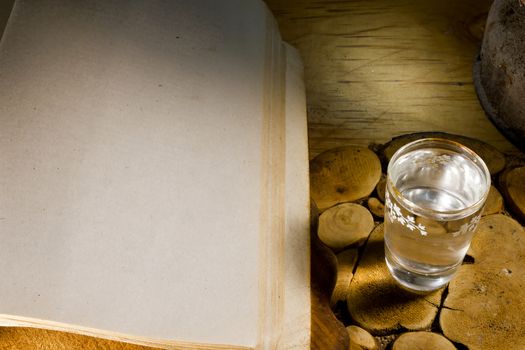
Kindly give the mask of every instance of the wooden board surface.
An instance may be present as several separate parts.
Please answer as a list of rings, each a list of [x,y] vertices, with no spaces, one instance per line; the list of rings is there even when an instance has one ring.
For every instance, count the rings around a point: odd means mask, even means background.
[[[393,2],[389,0],[322,1],[308,0],[265,0],[278,20],[283,38],[298,48],[304,60],[308,107],[310,158],[327,149],[352,143],[366,145],[371,142],[384,143],[394,136],[419,131],[442,131],[469,136],[483,140],[503,151],[515,150],[487,119],[477,99],[472,82],[472,62],[478,51],[490,0],[445,1],[441,0],[402,0]]]
[[[402,0],[394,2],[386,0],[356,1],[325,1],[265,0],[278,19],[283,37],[299,49],[305,64],[309,126],[310,158],[324,150],[349,143],[367,144],[372,141],[384,142],[393,136],[408,132],[427,130],[445,131],[480,138],[503,150],[513,149],[487,120],[477,101],[472,85],[471,64],[478,47],[482,25],[491,0],[438,1]],[[59,341],[61,335],[34,330],[29,336],[34,342],[28,349],[37,346],[48,349],[63,348]],[[18,349],[26,332],[11,330],[0,337],[3,344]],[[0,15],[7,12],[12,0],[0,1]],[[122,348],[116,345],[98,343],[95,348],[99,346],[111,349]],[[68,348],[81,349],[85,343],[77,346],[71,341],[66,343]],[[3,28],[0,19],[0,33]]]

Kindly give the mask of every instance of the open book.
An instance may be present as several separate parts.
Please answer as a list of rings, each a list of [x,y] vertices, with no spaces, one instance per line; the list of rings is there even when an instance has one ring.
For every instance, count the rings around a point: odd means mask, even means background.
[[[276,23],[262,2],[253,0],[105,0],[83,1],[57,0],[16,0],[0,42],[0,313],[0,325],[53,329],[166,348],[189,349],[301,349],[309,347],[310,329],[308,210],[308,165],[305,103],[302,69],[297,53],[281,41]]]

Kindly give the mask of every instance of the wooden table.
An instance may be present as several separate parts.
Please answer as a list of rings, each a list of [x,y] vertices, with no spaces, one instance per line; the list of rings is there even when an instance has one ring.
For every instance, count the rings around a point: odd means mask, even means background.
[[[495,128],[488,120],[477,99],[472,82],[472,63],[479,49],[490,0],[445,1],[441,0],[403,0],[399,1],[379,0],[332,1],[328,0],[265,0],[277,19],[283,38],[299,50],[304,62],[308,112],[310,158],[330,148],[351,144],[367,146],[371,143],[384,143],[398,135],[421,131],[440,131],[468,136],[482,140],[505,152],[517,151]],[[314,292],[313,318],[314,324],[312,339],[315,348],[344,349],[346,340],[331,315],[322,314],[327,311],[326,301],[317,296],[327,292],[321,288]],[[313,247],[315,262],[333,265],[329,252]]]
[[[365,145],[373,142],[384,143],[394,136],[417,131],[442,131],[474,137],[485,141],[504,151],[514,151],[513,147],[503,138],[486,118],[477,100],[472,83],[472,62],[477,53],[490,0],[425,0],[362,0],[350,1],[314,0],[265,0],[277,18],[283,38],[299,49],[304,62],[308,104],[309,144],[311,157],[327,149],[351,143]],[[147,349],[143,347],[81,336],[43,330],[0,328],[0,347],[7,349],[126,349]],[[9,11],[12,0],[0,2],[0,29]]]
[[[277,18],[284,39],[299,49],[304,62],[308,107],[310,157],[324,150],[349,143],[367,145],[372,142],[384,143],[394,136],[419,131],[443,131],[481,139],[506,152],[513,149],[488,120],[478,102],[472,83],[472,62],[478,51],[490,0],[465,0],[461,1],[439,0],[403,0],[399,1],[381,0],[330,1],[314,0],[265,0]]]

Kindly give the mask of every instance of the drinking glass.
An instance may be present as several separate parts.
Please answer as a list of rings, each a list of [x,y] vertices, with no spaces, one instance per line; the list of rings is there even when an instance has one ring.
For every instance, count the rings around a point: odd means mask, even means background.
[[[463,261],[480,218],[482,210],[490,188],[490,174],[483,160],[473,151],[461,144],[450,140],[434,138],[416,140],[404,146],[393,155],[388,166],[385,202],[385,256],[388,269],[396,281],[405,288],[417,292],[428,292],[441,288],[449,282]]]

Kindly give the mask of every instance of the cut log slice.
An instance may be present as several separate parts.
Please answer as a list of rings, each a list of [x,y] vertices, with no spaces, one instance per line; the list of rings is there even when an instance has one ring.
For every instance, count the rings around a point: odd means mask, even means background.
[[[525,166],[504,171],[500,178],[500,186],[503,195],[509,208],[523,224],[525,221]]]
[[[439,132],[423,132],[419,133],[409,134],[397,137],[393,139],[383,147],[382,152],[383,156],[389,161],[397,150],[406,144],[413,141],[424,138],[440,138],[447,139],[461,143],[475,152],[483,159],[492,175],[496,174],[505,168],[506,161],[504,155],[491,145],[481,141],[463,136]]]
[[[90,336],[67,332],[36,328],[24,327],[1,327],[0,348],[6,350],[33,350],[37,349],[54,350],[64,349],[73,350],[159,350],[161,349],[148,346],[137,345],[114,340],[106,339]]]
[[[378,345],[373,336],[368,332],[362,328],[357,326],[351,325],[346,328],[349,335],[349,339],[350,341],[349,346],[349,350],[378,350]]]
[[[502,212],[503,208],[503,198],[499,191],[493,186],[491,186],[482,214],[483,216],[488,215],[496,214]]]
[[[455,342],[463,344],[472,350],[481,349],[501,350],[506,349],[516,349],[518,344],[525,344],[525,319],[523,315],[523,287],[525,283],[525,231],[519,223],[509,217],[499,214],[486,216],[482,218],[472,242],[469,253],[474,257],[474,263],[461,266],[456,276],[449,285],[449,294],[445,300],[439,321],[445,336]]]
[[[318,350],[331,349],[338,350],[348,350],[349,339],[348,334],[343,324],[334,315],[330,307],[330,299],[336,281],[337,259],[334,253],[319,240],[316,234],[312,234],[311,251],[311,283],[312,287],[311,296],[312,300],[311,305],[311,310],[312,314],[311,319],[311,350]]]
[[[367,201],[367,205],[369,209],[372,213],[374,215],[377,217],[382,218],[384,217],[384,204],[378,199],[374,197],[370,197]]]
[[[358,253],[357,249],[348,249],[337,254],[337,277],[336,284],[333,291],[330,304],[333,308],[339,301],[346,301],[346,297],[348,293],[351,280],[352,280],[354,267],[357,261]]]
[[[392,350],[456,350],[456,347],[447,339],[441,335],[436,333],[428,332],[411,332],[402,334],[393,344]]]
[[[342,350],[347,350],[349,341],[347,332],[345,332],[345,327],[334,315],[327,301],[321,296],[317,290],[312,290],[312,301],[311,312],[312,310],[311,350],[323,350],[327,349]]]
[[[524,153],[517,151],[512,152],[512,151],[506,154],[506,169],[510,169],[518,167],[525,166],[525,153]]]
[[[383,224],[376,227],[369,237],[362,257],[352,280],[347,300],[348,310],[353,320],[360,326],[375,335],[381,335],[388,334],[401,329],[414,330],[425,330],[429,329],[437,313],[443,289],[424,295],[418,295],[405,291],[398,287],[389,272],[385,262],[384,253]]]
[[[311,311],[311,349],[320,350],[325,349],[346,350],[348,346],[348,335],[343,324],[337,319],[331,310],[329,302],[336,281],[337,259],[334,253],[320,241],[317,236],[318,218],[318,212],[314,201],[312,200],[310,205],[311,225]]]
[[[380,200],[384,203],[385,202],[386,182],[386,175],[382,174],[380,179],[376,187],[376,192],[379,199]]]
[[[320,154],[311,161],[310,166],[310,178],[311,194],[321,212],[339,203],[350,202],[366,197],[372,192],[378,182],[381,175],[381,165],[379,159],[376,154],[366,148],[357,146],[348,146],[329,150]]]
[[[374,226],[374,221],[371,213],[364,207],[358,204],[352,203],[344,203],[331,208],[327,210],[320,215],[318,233],[319,237],[323,243],[333,249],[341,249],[350,245],[363,243],[367,238]]]

